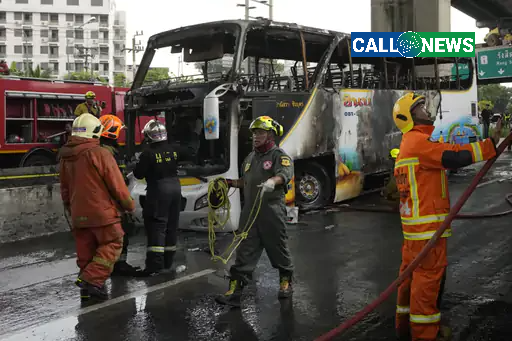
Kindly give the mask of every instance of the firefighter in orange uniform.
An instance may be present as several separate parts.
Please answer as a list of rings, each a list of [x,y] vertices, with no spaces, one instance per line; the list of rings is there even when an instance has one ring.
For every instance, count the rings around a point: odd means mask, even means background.
[[[105,301],[108,297],[104,284],[110,275],[116,262],[120,256],[122,249],[124,232],[121,226],[121,213],[131,213],[136,209],[122,175],[114,158],[108,150],[100,146],[100,138],[103,128],[100,120],[92,115],[85,113],[74,119],[70,141],[60,150],[60,170],[61,196],[67,213],[71,218],[71,225],[76,244],[77,261],[80,271],[76,284],[81,288],[81,299],[93,298]]]
[[[493,158],[496,154],[496,144],[499,140],[499,134],[489,139],[464,145],[432,142],[430,137],[434,129],[433,124],[435,120],[427,111],[425,105],[426,100],[424,96],[413,93],[408,93],[397,100],[393,109],[393,118],[396,125],[403,133],[399,154],[396,160],[394,173],[400,196],[400,212],[404,239],[402,249],[401,273],[413,261],[434,234],[450,211],[450,204],[447,179],[445,170],[461,168],[475,163]],[[447,237],[451,236],[451,229],[447,229],[436,245],[414,271],[411,277],[403,282],[398,289],[396,323],[397,336],[402,340],[422,341],[449,340],[451,332],[449,328],[441,325],[441,316],[437,300],[440,293],[441,282],[447,266]]]

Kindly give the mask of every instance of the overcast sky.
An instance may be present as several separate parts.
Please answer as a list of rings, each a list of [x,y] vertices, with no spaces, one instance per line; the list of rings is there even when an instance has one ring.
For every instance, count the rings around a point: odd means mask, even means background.
[[[240,19],[244,17],[244,7],[236,7],[236,3],[245,3],[242,0],[116,0],[118,10],[127,10],[128,32],[128,37],[131,38],[135,32],[143,30],[144,36],[138,37],[144,46],[152,34],[180,27],[205,22],[229,19]],[[371,31],[370,0],[274,0],[274,19],[278,21],[293,22],[299,24],[350,33],[354,31]],[[488,30],[476,28],[474,19],[452,8],[451,13],[451,25],[452,31],[475,31],[477,42],[483,42],[484,37]],[[173,57],[167,53],[157,53],[152,65],[169,67],[172,72],[176,73],[178,66],[177,58]],[[251,16],[261,16],[268,17],[268,6],[252,3],[250,3],[258,8],[251,10]],[[137,55],[137,63],[143,57],[140,51]],[[131,55],[128,55],[128,64],[131,64]]]

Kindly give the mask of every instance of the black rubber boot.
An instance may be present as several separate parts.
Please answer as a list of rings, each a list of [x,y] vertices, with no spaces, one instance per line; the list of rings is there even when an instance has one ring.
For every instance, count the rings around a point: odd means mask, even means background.
[[[141,267],[135,267],[129,264],[125,261],[119,261],[115,263],[114,268],[114,269],[111,275],[114,276],[136,276],[137,271],[139,271]]]
[[[105,286],[101,287],[98,287],[91,284],[79,278],[75,281],[75,283],[81,290],[82,294],[82,290],[87,291],[89,295],[89,299],[94,299],[102,301],[108,300],[108,294],[106,290]]]
[[[81,288],[80,291],[80,297],[81,301],[88,301],[90,299],[90,295],[88,289],[85,289]]]
[[[278,294],[278,298],[281,299],[285,299],[291,297],[293,293],[292,283],[292,279],[291,276],[280,276],[280,286]]]
[[[219,295],[215,298],[216,302],[223,305],[228,305],[234,307],[240,307],[241,303],[241,298],[243,290],[243,283],[238,280],[231,279],[229,283],[229,290],[225,294]]]
[[[173,264],[176,252],[177,251],[166,251],[164,254],[164,268],[167,269],[171,269],[171,268]]]

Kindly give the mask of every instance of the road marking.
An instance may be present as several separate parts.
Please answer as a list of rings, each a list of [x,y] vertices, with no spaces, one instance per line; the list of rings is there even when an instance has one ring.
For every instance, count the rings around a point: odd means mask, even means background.
[[[60,316],[54,319],[40,323],[35,323],[30,326],[6,335],[1,335],[0,340],[18,340],[19,336],[30,333],[34,336],[37,329],[49,324],[56,323],[59,321],[63,321],[67,319],[83,315],[118,304],[131,299],[173,286],[211,274],[216,272],[218,270],[210,269],[206,269],[201,271],[194,273],[169,281],[156,285],[148,287],[108,300],[104,302],[95,304],[91,306],[83,308],[65,310],[60,314],[57,312]]]

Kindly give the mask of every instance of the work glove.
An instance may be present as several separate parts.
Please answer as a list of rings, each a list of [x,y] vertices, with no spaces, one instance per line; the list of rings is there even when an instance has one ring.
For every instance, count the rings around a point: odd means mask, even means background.
[[[263,193],[270,192],[274,191],[275,187],[275,181],[271,178],[259,185],[257,186],[261,188],[262,192]]]

